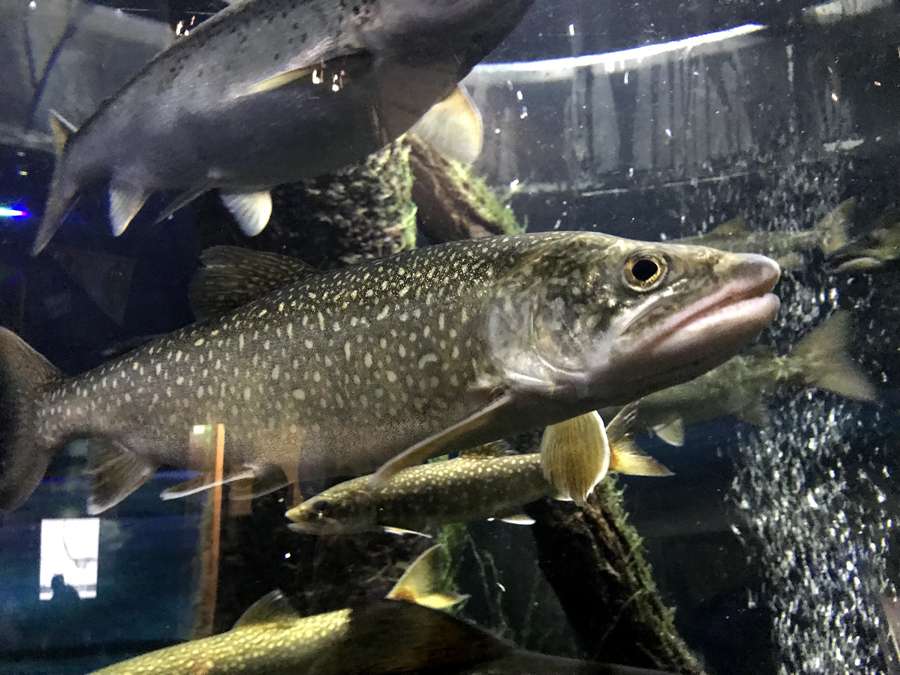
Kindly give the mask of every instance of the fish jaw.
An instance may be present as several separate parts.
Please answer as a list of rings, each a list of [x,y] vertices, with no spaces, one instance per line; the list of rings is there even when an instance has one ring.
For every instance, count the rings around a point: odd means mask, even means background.
[[[780,300],[772,292],[782,275],[779,265],[769,257],[753,254],[731,254],[723,257],[722,284],[694,298],[669,316],[634,335],[628,330],[640,316],[626,317],[623,326],[612,329],[619,334],[610,337],[616,342],[607,361],[618,374],[608,373],[598,377],[605,380],[623,378],[645,394],[692,379],[730,359],[775,319],[780,307]]]

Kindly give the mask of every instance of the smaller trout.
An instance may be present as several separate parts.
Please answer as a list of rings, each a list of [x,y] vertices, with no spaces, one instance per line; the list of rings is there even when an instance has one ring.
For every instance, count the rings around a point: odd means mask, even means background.
[[[436,462],[405,469],[383,485],[372,488],[367,476],[340,483],[288,511],[287,516],[293,522],[290,529],[307,534],[346,534],[372,530],[419,532],[451,523],[491,518],[498,518],[521,524],[528,523],[517,516],[523,505],[547,496],[560,497],[544,475],[541,453],[503,455],[504,445],[493,443],[465,453],[459,458]],[[610,471],[631,475],[652,476],[671,476],[668,469],[640,451],[630,438],[629,427],[635,416],[636,405],[624,408],[607,427],[607,452],[597,460],[601,463],[601,480]],[[564,426],[575,422],[571,420],[548,428],[545,432],[544,445],[567,436]],[[590,412],[585,418],[599,415]]]

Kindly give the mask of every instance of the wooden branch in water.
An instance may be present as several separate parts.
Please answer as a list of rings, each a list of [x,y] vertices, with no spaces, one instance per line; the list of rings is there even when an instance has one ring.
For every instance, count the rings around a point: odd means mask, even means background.
[[[672,610],[665,605],[657,589],[638,534],[628,521],[621,494],[613,479],[607,478],[598,486],[585,508],[547,499],[528,506],[526,511],[536,520],[533,531],[539,552],[539,565],[553,587],[576,633],[580,646],[592,659],[684,673],[702,673],[703,669],[675,629]]]

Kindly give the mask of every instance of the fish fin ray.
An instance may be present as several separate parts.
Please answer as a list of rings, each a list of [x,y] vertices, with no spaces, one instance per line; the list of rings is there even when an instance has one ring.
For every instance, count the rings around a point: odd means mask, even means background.
[[[409,131],[435,148],[445,156],[465,164],[473,164],[482,153],[484,132],[482,116],[472,100],[461,86],[457,86],[447,98],[433,106]]]
[[[233,629],[259,624],[295,621],[300,615],[289,602],[281,590],[273,590],[262,597],[251,605],[240,617],[234,625]]]
[[[39,484],[56,449],[55,445],[40,443],[35,435],[37,403],[42,392],[53,382],[61,379],[62,375],[54,366],[17,335],[5,328],[0,328],[0,443],[0,514],[15,510],[32,494]]]
[[[57,157],[61,157],[71,136],[77,132],[77,127],[57,111],[51,109],[49,112],[49,121],[55,152]]]
[[[253,478],[239,479],[234,483],[246,482],[249,489],[245,492],[233,491],[229,494],[231,499],[239,500],[256,499],[267,495],[291,485],[293,481],[287,477],[287,473],[281,466],[274,464],[263,464],[265,465],[251,467],[253,471]]]
[[[610,447],[602,417],[595,411],[546,427],[541,444],[541,459],[544,475],[557,494],[570,497],[579,505],[583,505],[594,488],[608,473],[610,462]]]
[[[234,473],[227,473],[218,481],[206,474],[202,474],[196,478],[171,486],[160,493],[160,498],[165,501],[179,499],[206,491],[213,488],[226,485],[240,481],[252,480],[256,474],[252,468],[244,467]]]
[[[437,591],[436,587],[441,578],[440,571],[441,545],[435,545],[423,552],[406,570],[387,595],[387,599],[404,601],[435,609],[446,609],[462,602],[465,598],[456,594]]]
[[[386,533],[397,536],[404,536],[411,535],[429,539],[433,539],[432,535],[414,530],[390,526],[386,526],[381,529]]]
[[[113,181],[110,187],[109,196],[109,214],[112,233],[117,237],[123,234],[131,222],[137,215],[149,197],[149,193],[137,187],[121,181]]]
[[[87,512],[92,516],[100,514],[118,504],[138,489],[152,477],[156,470],[156,464],[138,456],[120,443],[111,439],[101,438],[88,439],[90,444],[89,463],[86,473],[90,480],[90,495],[88,499]]]
[[[874,401],[877,396],[877,390],[869,378],[847,353],[846,349],[851,340],[852,322],[849,312],[842,310],[832,315],[799,342],[790,357],[791,361],[800,364],[800,369],[809,385],[821,388],[854,400],[865,401]]]
[[[166,220],[178,211],[186,206],[211,189],[210,185],[204,184],[204,185],[186,190],[176,195],[160,212],[153,223],[159,224]]]
[[[512,402],[512,396],[504,394],[480,410],[448,428],[420,441],[382,465],[370,479],[375,486],[383,485],[396,475],[400,470],[419,464],[451,447],[456,439],[467,433],[474,431],[490,424],[491,420]]]
[[[534,525],[536,521],[528,515],[520,513],[521,514],[514,514],[500,518],[501,522],[513,525],[522,526],[530,526]]]
[[[81,187],[77,179],[67,168],[66,158],[70,140],[73,134],[74,126],[57,113],[51,110],[50,119],[50,127],[52,132],[56,154],[56,160],[42,219],[33,243],[31,252],[33,256],[39,254],[48,244],[65,220],[76,201]]]
[[[631,439],[622,439],[614,443],[611,442],[611,453],[610,470],[624,475],[654,477],[669,477],[675,474],[662,464],[642,451]]]
[[[653,427],[653,432],[664,442],[669,445],[676,447],[683,447],[685,443],[685,427],[683,418],[679,416],[674,417]]]
[[[315,272],[314,268],[301,261],[291,257],[272,253],[260,252],[233,246],[217,246],[205,250],[201,255],[201,266],[191,283],[189,293],[191,306],[198,319],[205,319],[224,314],[294,281]]]
[[[246,192],[236,192],[232,193],[220,191],[220,197],[223,203],[238,223],[243,234],[249,237],[255,237],[263,231],[271,218],[272,210],[272,199],[269,191]]]
[[[373,64],[373,57],[369,52],[359,51],[332,58],[325,62],[288,69],[265,78],[253,84],[240,94],[240,98],[256,96],[272,92],[307,79],[310,86],[319,86],[332,87],[335,82],[334,77],[339,77],[341,81],[359,76]],[[320,74],[317,82],[316,73]],[[332,77],[332,81],[326,81]]]

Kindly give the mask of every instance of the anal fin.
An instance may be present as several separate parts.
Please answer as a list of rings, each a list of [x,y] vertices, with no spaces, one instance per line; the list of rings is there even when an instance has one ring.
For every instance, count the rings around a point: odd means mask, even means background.
[[[89,465],[86,472],[90,479],[90,496],[88,500],[87,511],[89,515],[97,515],[115,506],[143,485],[155,473],[156,465],[136,455],[117,442],[110,439],[91,439]]]
[[[268,191],[259,191],[255,192],[219,192],[223,203],[232,215],[236,219],[241,230],[246,236],[252,237],[261,233],[268,223],[273,210],[271,195]]]

